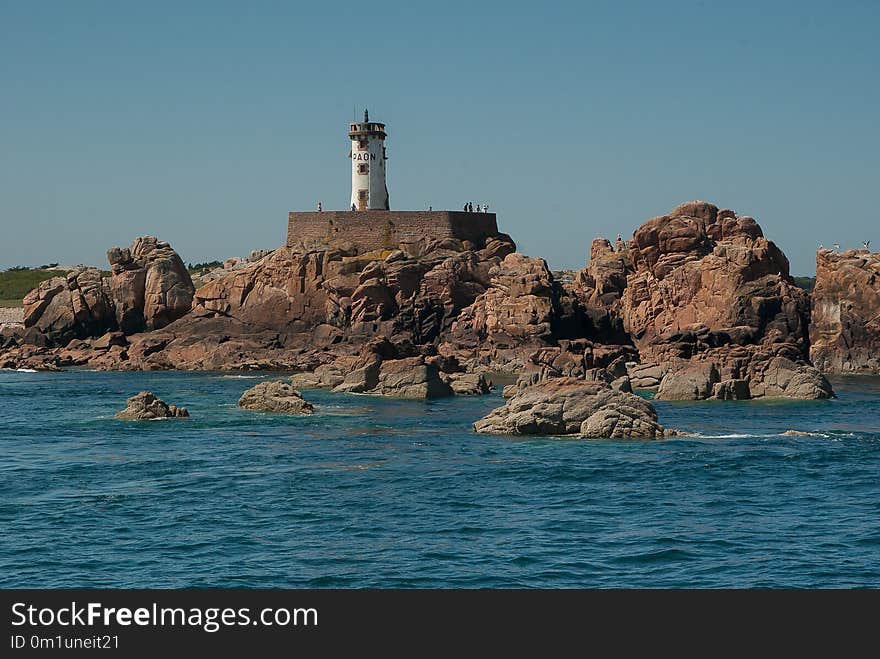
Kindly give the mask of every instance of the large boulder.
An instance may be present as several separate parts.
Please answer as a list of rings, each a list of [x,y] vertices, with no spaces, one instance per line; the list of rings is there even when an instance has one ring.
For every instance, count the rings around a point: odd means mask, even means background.
[[[494,410],[474,424],[475,432],[512,435],[578,435],[588,438],[614,438],[659,439],[669,434],[658,422],[656,412],[649,402],[636,395],[616,390],[606,383],[564,377],[549,379],[525,388],[513,395],[505,405]]]
[[[760,227],[752,218],[738,216],[731,210],[721,210],[705,202],[691,202],[678,207],[669,214],[651,219],[636,230],[629,249],[634,267],[622,299],[623,312],[627,328],[643,356],[663,356],[669,343],[688,342],[688,328],[706,328],[709,343],[776,343],[787,341],[799,346],[806,357],[809,302],[807,294],[795,285],[789,274],[788,260],[775,244],[764,237]]]
[[[715,383],[720,383],[720,374],[715,364],[710,362],[697,362],[679,370],[671,370],[667,372],[660,384],[655,396],[656,400],[700,400],[708,398],[713,395]]]
[[[126,409],[117,413],[115,418],[127,420],[148,420],[164,418],[180,418],[189,416],[187,409],[173,405],[169,405],[149,391],[143,391],[128,399]]]
[[[659,400],[701,400],[709,398],[724,400],[737,400],[762,397],[771,398],[825,399],[834,397],[833,389],[827,379],[814,367],[803,362],[789,344],[781,344],[773,349],[764,349],[754,346],[721,347],[708,350],[688,359],[676,358],[667,363],[667,369],[655,396]]]
[[[23,322],[25,327],[39,334],[47,345],[63,346],[73,339],[100,336],[117,326],[109,286],[98,269],[80,267],[69,272],[64,276],[55,277],[41,283],[38,287],[27,294],[23,301]]]
[[[448,383],[455,395],[482,395],[487,394],[491,391],[493,384],[483,373],[452,373],[448,374],[440,374],[444,381]]]
[[[766,238],[755,220],[704,202],[684,203],[667,215],[653,218],[638,228],[628,246],[633,268],[621,299],[621,310],[627,330],[639,351],[642,362],[659,365],[664,375],[659,398],[707,398],[714,395],[714,385],[724,380],[746,379],[751,397],[772,396],[824,398],[833,395],[830,385],[809,365],[809,296],[793,282],[787,258],[774,243]],[[726,386],[718,391],[724,398],[745,393],[741,384],[737,392]],[[714,363],[717,373],[711,377],[706,363]],[[649,378],[634,378],[639,386]],[[688,361],[698,363],[689,371]]]
[[[144,236],[134,240],[129,248],[112,247],[106,255],[111,266],[110,290],[115,304],[115,313],[119,328],[127,334],[162,328],[190,311],[195,288],[183,261],[167,242],[163,242],[152,236]]]
[[[840,253],[829,249],[820,249],[816,259],[816,284],[811,296],[812,308],[810,331],[811,346],[810,353],[813,363],[824,373],[880,373],[880,253],[872,253],[867,250],[851,250]]]
[[[260,383],[243,393],[238,402],[239,406],[245,409],[279,414],[300,415],[308,415],[314,412],[313,405],[303,399],[301,393],[288,383],[281,381],[269,381]]]
[[[454,391],[450,384],[443,380],[436,366],[426,363],[423,357],[406,358],[381,362],[378,378],[378,383],[372,392],[391,397],[419,399],[425,399],[445,397],[454,395]]]

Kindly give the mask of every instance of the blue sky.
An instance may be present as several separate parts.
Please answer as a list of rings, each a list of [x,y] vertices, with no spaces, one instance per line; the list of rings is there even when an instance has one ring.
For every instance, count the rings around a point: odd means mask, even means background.
[[[853,247],[870,238],[880,248],[880,215],[872,195],[880,179],[880,84],[880,2],[400,2],[16,2],[0,0],[0,268],[49,262],[105,264],[105,249],[150,232],[171,243],[187,262],[220,259],[283,243],[287,210],[347,207],[350,191],[347,122],[365,107],[388,126],[389,181],[392,209],[459,208],[466,199],[489,203],[524,253],[545,257],[553,268],[582,267],[594,236],[630,235],[640,223],[689,199],[704,199],[754,217],[789,256],[794,274],[812,274],[817,244]]]

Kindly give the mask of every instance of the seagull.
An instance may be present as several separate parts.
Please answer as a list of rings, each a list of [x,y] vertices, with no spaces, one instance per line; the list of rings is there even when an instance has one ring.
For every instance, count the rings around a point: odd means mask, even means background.
[[[871,241],[869,240],[863,242],[863,247],[864,245],[865,250],[869,250],[869,248]]]
[[[824,249],[824,244],[819,244],[819,250]]]
[[[840,244],[835,243],[833,246],[835,250],[839,250],[840,248]]]

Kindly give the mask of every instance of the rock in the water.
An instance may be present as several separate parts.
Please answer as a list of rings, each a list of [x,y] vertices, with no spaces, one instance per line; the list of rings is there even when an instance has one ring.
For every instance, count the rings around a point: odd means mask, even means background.
[[[802,399],[826,399],[835,397],[832,386],[819,370],[814,367],[800,363],[784,356],[776,356],[765,363],[760,377],[750,381],[750,389],[753,396],[797,398]]]
[[[413,357],[382,362],[377,385],[371,392],[392,397],[422,399],[445,397],[455,395],[452,387],[440,377],[440,373],[436,367],[426,363],[422,357]]]
[[[243,393],[238,402],[240,407],[250,410],[283,414],[312,414],[314,409],[312,404],[303,399],[301,393],[295,389],[292,385],[282,381],[269,381],[260,383]]]
[[[381,362],[375,361],[345,374],[343,381],[333,388],[333,392],[346,393],[362,393],[374,390],[379,385],[379,375]]]
[[[486,378],[483,373],[453,373],[449,374],[443,374],[442,378],[449,384],[456,395],[481,395],[488,394],[491,390],[492,386],[492,382]]]
[[[666,436],[666,431],[653,419],[647,417],[642,409],[622,404],[601,408],[591,415],[581,424],[580,436],[589,439],[658,439]]]
[[[548,379],[518,391],[501,407],[494,410],[474,424],[476,432],[515,435],[578,435],[589,437],[655,439],[665,437],[666,431],[657,421],[657,413],[650,403],[636,395],[615,390],[608,383],[564,377]]]
[[[748,381],[741,379],[730,379],[713,384],[712,397],[719,400],[747,400],[751,398],[751,395]]]
[[[345,374],[341,367],[334,364],[326,364],[316,367],[313,371],[294,374],[291,378],[291,383],[296,389],[333,388],[341,384],[345,381]]]
[[[144,391],[128,399],[128,405],[126,409],[116,414],[116,418],[127,420],[146,420],[162,418],[189,417],[187,409],[173,405],[169,405],[155,396],[152,392]]]
[[[811,344],[810,353],[812,361],[821,371],[829,373],[880,373],[880,253],[872,253],[867,250],[851,250],[840,253],[829,249],[818,250],[816,261],[816,285],[811,295],[812,309],[810,332]]]
[[[190,311],[195,288],[183,261],[167,242],[163,242],[152,236],[143,236],[135,240],[129,248],[112,247],[107,254],[112,270],[110,284],[118,326],[126,334],[162,328]]]
[[[710,397],[713,392],[713,386],[721,380],[716,364],[703,362],[697,362],[682,369],[669,371],[664,377],[655,396],[656,400],[702,400]]]

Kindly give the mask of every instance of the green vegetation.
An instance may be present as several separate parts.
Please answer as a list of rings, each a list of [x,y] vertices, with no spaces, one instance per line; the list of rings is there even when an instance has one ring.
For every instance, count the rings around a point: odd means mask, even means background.
[[[797,286],[809,292],[813,291],[815,285],[816,277],[796,276],[793,278]]]
[[[51,270],[40,268],[29,268],[21,266],[16,266],[0,273],[0,307],[20,306],[23,298],[29,291],[35,288],[43,281],[58,276],[64,275],[67,271],[61,270]]]
[[[188,262],[187,266],[188,272],[191,274],[199,273],[217,268],[222,267],[223,263],[215,260],[215,261],[206,262],[193,264]]]

